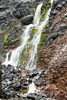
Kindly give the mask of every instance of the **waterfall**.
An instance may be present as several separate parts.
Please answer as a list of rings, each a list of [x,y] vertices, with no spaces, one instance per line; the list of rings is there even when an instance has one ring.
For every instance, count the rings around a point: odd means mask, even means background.
[[[54,2],[55,3],[60,0],[51,0],[51,6],[52,8]]]
[[[9,64],[12,65],[16,67],[18,64],[20,55],[25,47],[25,45],[26,45],[28,40],[30,36],[29,35],[30,28],[34,27],[33,26],[33,24],[31,24],[27,26],[24,32],[22,37],[22,41],[23,41],[19,47],[14,50],[11,51],[11,56],[9,60],[8,57],[9,59],[8,55],[9,57],[9,53],[5,54],[7,55],[6,58],[5,62],[2,64],[7,65]]]
[[[30,55],[31,53],[30,58],[30,59],[26,67],[27,70],[32,70],[36,68],[36,59],[35,58],[37,54],[37,48],[40,41],[41,33],[43,29],[43,28],[46,24],[49,19],[49,14],[50,16],[51,7],[46,14],[45,16],[46,16],[44,21],[39,24],[41,25],[38,25],[38,30],[36,34],[34,36],[32,40],[32,47]]]
[[[40,21],[41,9],[41,8],[43,4],[42,2],[37,8],[34,18],[34,23],[37,27]]]
[[[30,28],[34,27],[33,26],[33,24],[30,24],[30,26],[29,24],[24,32],[24,35],[22,41],[23,41],[21,45],[16,49],[12,51],[12,54],[10,58],[9,64],[16,66],[18,65],[20,55],[25,47],[25,45],[26,45],[28,40],[30,36],[29,35]]]
[[[3,64],[7,65],[7,63],[9,59],[9,51],[6,55],[6,58],[4,63]]]
[[[40,3],[37,7],[34,18],[33,23],[34,24],[30,24],[26,26],[26,28],[23,33],[22,37],[22,41],[21,45],[17,48],[13,50],[12,50],[6,54],[6,58],[3,64],[6,65],[11,64],[9,65],[13,65],[16,69],[17,64],[18,66],[20,55],[21,57],[21,54],[23,51],[25,47],[27,47],[28,40],[30,39],[30,34],[31,29],[35,28],[33,27],[38,28],[38,30],[34,36],[33,36],[32,40],[30,40],[30,42],[32,45],[30,52],[30,56],[29,61],[28,61],[26,66],[26,70],[32,70],[36,68],[36,63],[37,51],[38,43],[39,45],[41,35],[43,28],[47,23],[48,22],[51,9],[51,8],[49,9],[45,15],[45,17],[44,21],[40,22],[41,12],[41,8],[43,4],[44,3]],[[53,1],[54,0],[51,0],[51,7],[52,7]],[[10,57],[9,59],[9,55],[11,53]]]
[[[26,27],[26,28],[22,36],[22,41],[21,45],[17,48],[11,51],[11,55],[10,59],[8,59],[9,57],[9,53],[6,54],[6,59],[3,64],[6,65],[11,64],[9,65],[13,65],[16,69],[17,64],[18,66],[19,58],[22,52],[26,46],[29,38],[30,38],[30,32],[31,28],[36,27],[38,26],[40,18],[41,10],[42,4],[44,3],[42,3],[38,5],[35,13],[33,24],[31,24],[27,26]]]
[[[27,47],[27,42],[29,46],[28,40],[30,39],[30,33],[31,29],[35,28],[33,27],[38,28],[37,32],[36,33],[30,41],[31,45],[32,44],[30,52],[30,56],[26,66],[26,68],[25,66],[26,70],[33,71],[31,70],[36,69],[36,64],[37,58],[36,60],[37,54],[37,48],[40,41],[41,34],[44,27],[45,26],[46,26],[49,19],[49,17],[53,3],[53,0],[51,0],[51,8],[49,8],[49,9],[45,15],[44,21],[40,22],[41,12],[41,8],[43,4],[44,3],[40,3],[37,7],[34,18],[33,24],[28,24],[30,25],[26,26],[26,28],[23,33],[22,37],[22,41],[21,45],[17,48],[8,52],[6,55],[6,58],[3,64],[7,66],[8,64],[13,65],[16,69],[17,64],[18,66],[20,55],[21,57],[21,54],[26,47]],[[36,88],[35,84],[34,83],[33,81],[32,84],[29,85],[29,89],[27,94],[25,95],[28,95],[30,93],[34,93],[39,92]],[[9,56],[10,54],[10,58]]]

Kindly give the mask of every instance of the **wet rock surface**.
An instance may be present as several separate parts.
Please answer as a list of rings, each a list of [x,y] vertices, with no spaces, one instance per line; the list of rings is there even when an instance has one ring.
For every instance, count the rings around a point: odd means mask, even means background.
[[[23,31],[26,25],[27,25],[33,22],[33,17],[35,13],[36,8],[37,6],[41,1],[44,2],[44,5],[42,6],[46,7],[48,4],[47,0],[43,1],[45,0],[36,0],[29,2],[28,1],[28,0],[24,4],[22,0],[17,1],[19,0],[1,0],[0,3],[0,49],[1,47],[0,52],[1,54],[0,55],[4,53],[6,51],[7,53],[8,49],[13,49],[15,48],[20,44],[21,38],[20,39],[22,32],[23,34]]]
[[[44,88],[46,84],[45,80],[44,71],[42,70],[37,69],[32,72],[27,71],[23,70],[22,69],[21,67],[17,66],[17,68],[14,68],[14,66],[8,65],[9,66],[2,65],[2,96],[1,97],[6,99],[13,98],[20,98],[20,100],[22,100],[21,97],[25,99],[23,100],[29,100],[27,99],[32,100],[39,100],[37,99],[42,100],[47,100],[47,97],[41,92],[40,91],[42,89],[42,85],[44,85]],[[39,93],[35,92],[37,93],[35,93],[24,95],[23,94],[27,93],[29,88],[29,85],[33,83],[31,82],[34,82],[37,89],[39,90]]]
[[[33,14],[31,15],[29,15],[23,18],[22,23],[22,25],[28,25],[32,23],[33,19]]]

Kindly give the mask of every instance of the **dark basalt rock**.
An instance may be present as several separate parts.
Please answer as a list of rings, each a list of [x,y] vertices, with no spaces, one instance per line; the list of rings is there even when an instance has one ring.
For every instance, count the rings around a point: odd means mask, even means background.
[[[45,95],[41,93],[37,94],[36,93],[34,94],[30,94],[26,97],[29,99],[34,100],[48,100],[46,96]]]
[[[2,6],[0,6],[0,11],[4,11],[10,7],[4,5]]]
[[[65,4],[67,1],[66,0],[62,1],[64,0],[54,0],[53,9],[55,9],[56,7],[58,11],[59,10],[61,10],[59,9],[63,7],[61,6],[67,5]],[[57,8],[57,7],[58,7],[58,8]]]
[[[25,16],[22,21],[22,25],[28,25],[32,23],[33,19],[33,15],[27,15],[29,16]]]
[[[34,14],[33,9],[34,11],[34,7],[35,9],[39,3],[42,2],[43,2],[43,6],[47,6],[48,4],[47,0],[34,0],[34,2],[30,2],[22,3],[24,2],[18,3],[15,7],[15,11],[13,13],[14,16],[19,19],[19,18],[29,15]]]
[[[18,3],[15,8],[15,12],[14,10],[13,14],[16,18],[20,18],[31,14],[32,12],[32,6],[34,6],[30,3],[24,3],[26,4],[22,3]]]
[[[63,0],[65,1],[61,0],[60,1],[58,0],[57,1],[57,2],[54,3],[57,5],[52,5],[55,7],[52,7],[51,15],[50,16],[48,25],[44,33],[49,33],[47,35],[46,44],[48,45],[52,44],[55,39],[59,36],[61,35],[61,36],[65,34],[67,34],[66,29],[67,29],[66,20],[67,19],[66,16],[66,10],[67,0]]]
[[[2,92],[3,90],[2,98],[16,98],[17,97],[18,99],[18,95],[20,97],[24,97],[20,95],[19,92],[22,91],[27,91],[29,87],[29,83],[30,85],[33,81],[37,87],[41,87],[43,82],[44,86],[45,86],[46,82],[42,80],[44,79],[45,81],[44,71],[37,69],[31,72],[22,70],[22,68],[18,66],[15,68],[13,67],[15,66],[7,65],[9,66],[2,65]],[[38,96],[38,93],[30,95],[28,94],[25,98],[33,100],[37,100]],[[42,97],[42,92],[40,97],[40,93],[39,96],[41,99]],[[23,77],[25,73],[25,75],[27,76]],[[39,81],[40,79],[40,85],[39,83],[38,79]],[[40,98],[39,100],[41,100]]]

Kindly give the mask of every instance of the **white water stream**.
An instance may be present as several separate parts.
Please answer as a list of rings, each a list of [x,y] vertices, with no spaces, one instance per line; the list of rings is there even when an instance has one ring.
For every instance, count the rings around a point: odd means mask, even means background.
[[[28,24],[30,25],[26,26],[26,28],[22,36],[22,41],[21,45],[17,48],[11,51],[10,51],[6,54],[6,58],[4,62],[2,63],[5,65],[9,65],[7,64],[13,65],[16,69],[17,64],[18,66],[20,55],[21,57],[21,54],[26,46],[27,46],[27,43],[30,37],[30,30],[34,27],[38,28],[38,30],[35,35],[34,35],[32,40],[30,41],[32,45],[30,54],[30,58],[27,64],[26,69],[28,70],[32,70],[36,68],[36,61],[37,51],[37,47],[40,41],[41,34],[44,26],[46,25],[48,20],[49,20],[49,16],[50,14],[51,8],[48,10],[45,16],[45,18],[43,22],[40,22],[41,12],[41,8],[43,4],[44,3],[40,3],[37,7],[34,18],[33,24]],[[53,1],[54,0],[51,0],[51,6],[52,8]],[[9,55],[11,53],[10,57],[9,59]]]
[[[39,4],[41,5],[38,5],[34,18],[33,24],[28,25],[25,30],[22,36],[22,41],[21,45],[17,48],[11,51],[9,52],[11,52],[11,56],[9,60],[8,57],[9,59],[9,53],[6,54],[6,59],[3,64],[6,65],[11,64],[9,65],[13,65],[16,69],[17,64],[18,66],[19,58],[27,43],[29,38],[30,38],[30,32],[31,28],[36,27],[38,27],[39,22],[41,13],[41,8],[43,3]]]
[[[40,22],[41,12],[41,8],[43,4],[42,2],[41,4],[39,4],[36,10],[36,12],[34,18],[33,24],[28,25],[25,30],[22,36],[22,41],[21,45],[17,48],[11,51],[10,51],[6,54],[6,58],[3,64],[6,65],[10,64],[14,66],[16,69],[16,65],[17,66],[19,62],[19,58],[24,49],[27,45],[28,40],[30,37],[30,30],[34,27],[38,28],[38,30],[35,35],[34,34],[32,41],[31,39],[32,46],[30,54],[30,58],[27,64],[26,69],[28,70],[32,70],[36,68],[36,63],[37,49],[38,45],[40,41],[41,34],[44,26],[46,25],[48,20],[49,20],[49,16],[50,14],[51,8],[49,9],[46,14],[45,17],[44,21]],[[35,91],[37,91],[34,83],[33,83],[29,85],[29,89],[27,94],[31,93],[35,93]],[[51,6],[52,8],[53,2],[53,0],[51,0]],[[10,59],[9,56],[10,52],[11,54]]]
[[[41,25],[38,25],[38,30],[36,34],[34,36],[32,40],[32,44],[31,53],[30,52],[31,56],[30,54],[30,59],[26,67],[27,70],[32,70],[36,68],[36,59],[35,58],[37,54],[37,48],[40,41],[40,39],[43,28],[46,24],[49,18],[50,13],[51,9],[51,7],[46,14],[45,20],[44,21],[39,24]]]

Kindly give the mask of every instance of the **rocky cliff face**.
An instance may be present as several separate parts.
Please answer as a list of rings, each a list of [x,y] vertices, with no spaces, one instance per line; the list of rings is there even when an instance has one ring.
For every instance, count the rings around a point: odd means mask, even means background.
[[[63,3],[66,1],[64,1],[60,3],[55,6],[54,5],[54,9],[52,9],[52,11],[50,19],[49,25],[46,31],[49,34],[47,40],[47,44],[45,47],[44,45],[38,49],[39,51],[39,53],[38,66],[44,69],[45,69],[46,81],[47,82],[46,89],[42,91],[48,95],[48,96],[53,97],[59,100],[66,100],[67,98],[67,84],[66,86],[67,82],[67,7],[66,9],[67,3],[64,4]],[[61,5],[63,4],[63,6]]]
[[[67,100],[67,0],[56,0],[58,1],[54,2],[50,16],[49,22],[47,26],[44,30],[42,34],[43,37],[41,39],[40,44],[38,48],[38,58],[37,65],[42,71],[41,75],[37,72],[40,70],[37,70],[31,73],[27,72],[26,72],[22,74],[21,69],[17,68],[18,71],[14,70],[12,65],[12,67],[6,66],[8,67],[4,69],[4,65],[3,68],[3,74],[6,80],[8,75],[9,77],[9,79],[14,78],[18,75],[17,80],[13,79],[15,80],[11,80],[11,87],[8,87],[8,90],[14,88],[15,94],[17,88],[15,87],[27,89],[27,87],[23,86],[28,84],[26,83],[32,81],[32,79],[27,79],[30,77],[39,77],[36,82],[37,88],[38,88],[43,91],[43,93],[47,95],[47,96],[41,94],[41,96],[38,95],[29,95],[26,99],[22,98],[22,100],[30,100],[28,99],[35,100],[51,100],[54,98],[54,99],[61,100]],[[34,14],[37,6],[41,1],[43,1],[42,14],[44,10],[45,9],[50,7],[50,4],[48,0],[36,0],[29,2],[21,2],[21,0],[1,0],[0,3],[0,60],[2,64],[2,62],[4,58],[4,54],[11,49],[18,47],[21,42],[21,35],[25,28],[25,25],[32,23]],[[13,94],[10,90],[10,94],[8,92],[4,95],[8,94],[8,98],[11,94],[13,95],[14,91]],[[9,85],[8,84],[7,81],[5,86]],[[48,97],[53,98],[51,99],[46,98]],[[26,89],[25,91],[21,91],[23,92],[27,91]],[[46,34],[45,36],[44,38],[44,34]],[[19,81],[19,77],[21,77],[20,79]],[[14,84],[12,83],[13,81],[14,83]],[[37,97],[39,96],[39,99]],[[27,73],[27,78],[26,76]],[[46,78],[46,83],[45,81]],[[23,83],[22,85],[20,84]],[[5,72],[6,70],[6,74]],[[17,84],[16,82],[17,81]]]
[[[21,0],[8,0],[4,1],[6,0],[1,0],[0,3],[0,49],[1,47],[0,51],[0,55],[6,52],[10,49],[16,48],[20,43],[21,41],[21,35],[25,27],[25,25],[27,25],[33,22],[33,16],[34,16],[37,5],[42,1],[44,4],[43,3],[43,8],[47,6],[48,6],[49,8],[50,4],[48,4],[47,0],[43,1],[45,0],[35,0],[30,2],[30,1],[25,2],[25,3]]]

